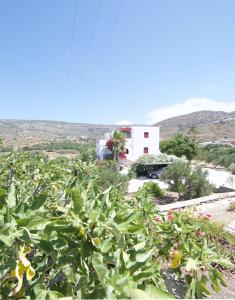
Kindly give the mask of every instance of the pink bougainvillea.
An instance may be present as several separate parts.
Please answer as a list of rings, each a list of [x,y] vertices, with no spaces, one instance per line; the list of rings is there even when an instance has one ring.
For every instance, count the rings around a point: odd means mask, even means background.
[[[113,149],[114,144],[112,140],[110,138],[106,143],[107,148],[112,151]]]
[[[119,154],[119,158],[122,159],[126,159],[126,154],[124,152],[120,152]]]

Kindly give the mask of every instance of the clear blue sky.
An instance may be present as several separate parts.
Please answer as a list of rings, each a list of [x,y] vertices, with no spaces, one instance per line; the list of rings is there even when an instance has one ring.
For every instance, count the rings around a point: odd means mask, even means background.
[[[151,122],[147,115],[158,108],[171,106],[193,97],[197,99],[205,98],[235,104],[235,0],[125,0],[123,5],[123,0],[77,0],[76,21],[73,34],[73,19],[75,8],[75,0],[0,0],[0,118],[40,119],[100,123],[113,123],[124,120],[130,120],[136,123]]]

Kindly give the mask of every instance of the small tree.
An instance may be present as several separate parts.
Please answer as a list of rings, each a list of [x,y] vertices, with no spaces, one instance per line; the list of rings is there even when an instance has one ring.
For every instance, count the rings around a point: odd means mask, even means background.
[[[196,125],[192,125],[189,130],[188,129],[187,135],[193,142],[197,142],[199,133],[199,131]]]
[[[187,160],[192,160],[197,154],[198,148],[196,142],[187,137],[180,133],[177,133],[176,135],[164,141],[160,141],[160,150],[165,153],[178,156],[179,157],[186,156]]]
[[[192,170],[190,175],[186,183],[186,185],[185,198],[189,199],[201,197],[211,194],[212,190],[212,186],[207,179],[208,172],[203,170],[201,167],[202,166],[197,166],[196,168]]]
[[[162,173],[161,178],[169,185],[169,189],[178,193],[179,195],[179,200],[184,199],[183,200],[196,198],[208,195],[212,192],[212,186],[207,179],[207,172],[202,170],[203,169],[199,166],[194,169],[190,167],[189,163],[181,162],[180,161],[172,164],[167,167]]]
[[[161,175],[161,179],[162,179],[169,185],[169,189],[172,191],[177,192],[179,196],[179,199],[183,198],[184,195],[186,191],[185,181],[186,182],[190,175],[191,170],[188,163],[184,162],[178,161],[173,163],[166,168]]]
[[[109,150],[111,150],[113,154],[113,159],[117,161],[120,154],[122,155],[122,158],[124,158],[124,154],[123,153],[125,145],[125,136],[122,132],[118,131],[114,131],[114,132],[111,138],[107,141],[106,146],[107,146]]]

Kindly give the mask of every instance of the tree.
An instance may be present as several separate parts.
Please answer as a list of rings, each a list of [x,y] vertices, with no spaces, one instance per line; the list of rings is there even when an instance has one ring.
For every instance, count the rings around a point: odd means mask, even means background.
[[[161,175],[161,179],[166,182],[169,186],[170,190],[178,193],[179,197],[179,199],[183,198],[184,195],[186,191],[185,181],[186,182],[190,175],[191,170],[188,163],[184,162],[178,161],[171,164],[166,168],[165,169]]]
[[[212,186],[209,182],[207,178],[207,172],[202,170],[203,169],[199,166],[193,169],[191,168],[189,163],[179,161],[173,163],[166,168],[163,172],[161,178],[169,185],[169,189],[178,193],[179,195],[179,200],[184,199],[183,200],[196,198],[208,195],[212,192]]]
[[[199,133],[199,131],[196,125],[192,125],[189,130],[188,129],[187,135],[193,142],[197,142]]]
[[[187,137],[180,133],[177,133],[176,135],[164,141],[160,141],[160,150],[165,153],[178,156],[179,157],[186,156],[187,160],[192,160],[197,154],[198,148],[196,142]]]
[[[114,131],[111,138],[108,140],[106,144],[109,150],[111,150],[113,154],[113,158],[114,160],[118,160],[119,155],[122,153],[123,153],[125,144],[125,136],[122,132],[118,131]],[[122,157],[124,158],[123,155]]]

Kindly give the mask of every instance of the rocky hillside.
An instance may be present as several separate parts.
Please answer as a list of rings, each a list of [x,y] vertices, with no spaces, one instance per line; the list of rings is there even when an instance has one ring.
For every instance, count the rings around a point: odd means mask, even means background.
[[[81,123],[74,123],[50,121],[22,120],[0,120],[0,138],[4,139],[4,144],[17,147],[52,141],[79,141],[81,137],[96,138],[102,137],[104,133],[119,127],[114,125],[101,125]],[[161,139],[167,138],[179,132],[186,133],[194,124],[197,128],[200,141],[209,141],[225,139],[235,139],[235,112],[229,113],[219,111],[202,111],[175,117],[167,119],[156,124],[153,126],[160,126],[160,133]]]
[[[192,113],[171,118],[162,121],[158,123],[154,124],[154,126],[160,126],[161,137],[162,139],[167,138],[179,132],[186,133],[193,125],[197,127],[200,141],[211,141],[225,139],[235,139],[235,112],[228,113],[221,111],[200,111]]]
[[[100,125],[80,123],[72,123],[51,121],[19,120],[0,120],[0,138],[4,139],[4,144],[7,145],[20,147],[21,146],[30,145],[38,143],[54,141],[65,140],[78,141],[82,137],[95,138],[103,136],[104,133],[116,127],[117,126],[111,125]]]

